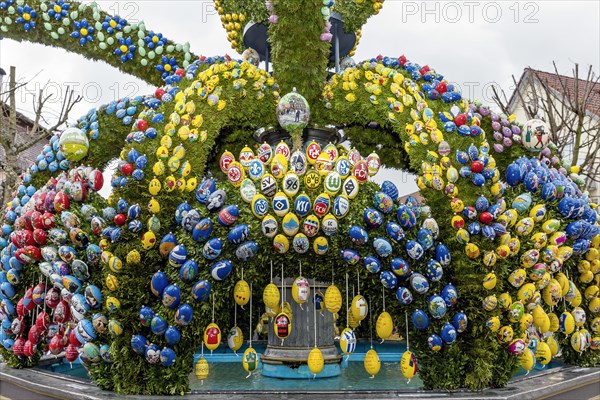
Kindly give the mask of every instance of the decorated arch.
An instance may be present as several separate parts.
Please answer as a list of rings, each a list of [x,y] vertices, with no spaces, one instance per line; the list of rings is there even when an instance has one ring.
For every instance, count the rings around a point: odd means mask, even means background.
[[[365,303],[377,319],[377,335],[386,340],[394,326],[409,336],[411,348],[402,359],[402,375],[413,377],[416,363],[425,388],[478,389],[505,385],[518,366],[531,370],[536,361],[544,365],[560,352],[567,363],[598,365],[600,340],[599,257],[600,240],[596,207],[581,190],[577,170],[566,171],[548,139],[548,128],[541,120],[522,123],[466,99],[436,70],[401,57],[376,57],[357,64],[346,58],[334,74],[331,58],[332,18],[342,21],[357,45],[362,24],[382,7],[380,1],[291,1],[215,1],[232,45],[244,57],[199,57],[159,34],[100,11],[96,6],[67,2],[10,1],[0,3],[0,30],[5,37],[61,47],[107,63],[158,86],[154,94],[111,102],[82,116],[75,127],[56,134],[22,178],[22,183],[3,213],[1,264],[2,356],[14,367],[35,366],[43,354],[65,354],[70,361],[80,358],[99,387],[121,393],[185,394],[196,350],[218,344],[228,331],[247,336],[249,319],[233,319],[252,300],[255,322],[262,313],[292,317],[271,285],[271,264],[284,267],[286,277],[304,276],[331,283],[322,301],[350,336],[364,336],[369,328]],[[423,200],[398,198],[398,188],[389,180],[380,185],[370,181],[382,165],[415,172]],[[263,56],[246,47],[243,37],[250,22],[267,26],[272,74],[257,66]],[[101,172],[112,159],[118,159],[116,173],[106,183]],[[340,285],[346,274],[357,290],[352,301],[342,302],[352,290]],[[108,200],[96,193],[104,184],[113,186]],[[346,137],[350,147],[334,141]],[[206,372],[199,362],[196,373]]]

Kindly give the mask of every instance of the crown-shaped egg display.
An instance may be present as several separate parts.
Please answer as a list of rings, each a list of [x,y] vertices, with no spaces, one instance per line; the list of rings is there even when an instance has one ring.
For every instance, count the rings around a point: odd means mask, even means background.
[[[99,387],[125,394],[182,394],[188,391],[195,352],[213,351],[225,336],[220,329],[230,327],[231,348],[237,351],[246,333],[250,339],[265,307],[256,294],[268,287],[268,316],[279,306],[269,271],[271,262],[288,277],[303,276],[332,283],[319,301],[305,302],[347,325],[339,340],[343,354],[354,352],[357,336],[369,336],[368,312],[378,315],[376,330],[381,339],[388,339],[394,328],[409,336],[411,348],[402,356],[401,371],[408,380],[418,371],[425,387],[449,389],[504,386],[518,365],[529,370],[561,353],[566,363],[597,366],[600,359],[600,239],[597,207],[582,190],[577,168],[567,172],[550,142],[547,125],[538,120],[520,122],[463,98],[458,88],[433,68],[398,57],[379,56],[357,63],[351,60],[363,23],[382,8],[382,0],[333,0],[214,1],[232,47],[243,57],[197,56],[187,44],[176,44],[162,34],[101,11],[97,5],[63,1],[9,0],[0,3],[0,34],[5,38],[54,45],[106,63],[157,86],[153,94],[121,99],[91,110],[72,127],[54,135],[25,173],[3,213],[0,240],[0,351],[11,367],[35,366],[43,354],[64,354],[70,363],[79,357]],[[402,199],[397,170],[415,173],[420,194]],[[259,356],[250,344],[239,370],[256,371]],[[292,315],[289,302],[281,301],[281,310],[295,330],[302,323]],[[203,354],[194,367],[199,380],[211,375]],[[370,353],[366,364],[369,376],[379,371],[377,354]],[[357,286],[341,288],[339,276],[356,277]],[[315,350],[311,364],[316,375],[321,358]],[[115,159],[116,171],[111,175],[102,173]],[[102,187],[110,186],[110,197],[99,196]],[[343,301],[348,313],[339,314]]]

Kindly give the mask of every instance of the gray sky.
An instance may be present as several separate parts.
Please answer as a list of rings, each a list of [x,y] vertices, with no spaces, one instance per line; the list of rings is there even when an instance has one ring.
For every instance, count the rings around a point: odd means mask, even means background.
[[[408,1],[386,0],[380,14],[371,18],[364,28],[361,42],[354,59],[358,61],[378,55],[397,56],[405,54],[409,60],[428,65],[462,87],[464,96],[490,104],[489,86],[496,82],[510,94],[513,74],[518,78],[526,66],[551,72],[554,59],[562,73],[570,75],[574,61],[585,67],[591,65],[597,74],[600,68],[600,1]],[[86,100],[74,109],[72,120],[93,108],[119,97],[147,93],[155,89],[135,78],[121,73],[104,63],[90,61],[62,50],[4,39],[0,41],[0,64],[7,72],[10,65],[16,65],[18,78],[32,82],[17,96],[21,111],[31,114],[32,93],[48,81],[57,97],[53,108],[58,108],[66,84],[74,85]],[[213,55],[228,53],[233,56],[239,56],[231,48],[211,1],[98,1],[102,8],[134,22],[144,20],[148,28],[180,43],[188,41],[196,54]],[[400,176],[393,179],[400,185],[406,179]],[[384,173],[379,179],[399,174]],[[402,191],[410,191],[416,187],[408,185]],[[52,118],[50,111],[46,117]]]

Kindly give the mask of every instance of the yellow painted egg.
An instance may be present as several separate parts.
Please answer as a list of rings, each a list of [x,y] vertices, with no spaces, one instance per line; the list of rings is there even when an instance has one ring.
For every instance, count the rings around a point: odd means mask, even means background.
[[[197,379],[202,380],[206,379],[208,377],[209,373],[209,365],[207,361],[204,357],[200,357],[202,358],[199,358],[195,365],[194,370],[195,375]]]
[[[284,177],[287,171],[288,167],[288,160],[283,154],[279,153],[273,157],[271,164],[271,173],[276,179],[280,179]]]
[[[191,177],[193,178],[188,179],[185,186],[185,190],[188,192],[193,192],[196,188],[198,184],[197,178],[195,177]]]
[[[305,303],[308,299],[310,295],[310,286],[308,280],[301,276],[295,279],[292,284],[292,297],[296,303],[301,304]]]
[[[161,208],[159,203],[156,199],[152,198],[151,199],[148,204],[148,210],[153,214],[157,214],[159,213]]]
[[[235,352],[240,349],[243,344],[244,340],[243,333],[241,329],[236,325],[236,326],[232,327],[229,332],[228,334],[227,341],[228,346],[231,350]]]
[[[270,283],[265,286],[263,293],[263,301],[266,307],[273,309],[277,308],[279,306],[280,298],[280,292],[278,287],[274,283]]]
[[[571,313],[573,316],[574,322],[576,327],[582,327],[586,320],[586,315],[585,310],[580,307],[574,307]]]
[[[155,163],[152,170],[153,170],[154,175],[159,176],[163,175],[165,172],[165,166],[164,162],[160,161],[159,161]]]
[[[534,353],[533,352],[530,348],[526,348],[524,352],[519,358],[521,365],[526,371],[531,371],[534,367],[536,362]]]
[[[148,191],[152,196],[153,196],[157,195],[160,191],[162,187],[162,185],[160,181],[156,178],[155,177],[149,182]]]
[[[593,350],[599,350],[600,348],[600,337],[598,336],[594,336],[596,337],[591,338],[590,344],[590,348]]]
[[[545,221],[542,225],[542,230],[547,234],[552,234],[557,232],[560,228],[561,224],[559,220],[553,219],[549,219],[551,220]]]
[[[511,306],[513,302],[511,297],[509,293],[505,292],[498,296],[498,304],[499,308],[503,311],[507,311]]]
[[[512,327],[508,325],[505,325],[500,328],[497,334],[498,341],[503,344],[506,344],[511,342],[514,336],[514,332]]]
[[[582,352],[587,348],[588,344],[587,338],[585,334],[585,331],[586,330],[582,329],[573,333],[571,336],[571,340],[570,340],[572,348],[576,351],[578,352]]]
[[[341,351],[345,354],[349,355],[349,354],[353,353],[356,347],[357,340],[355,334],[353,330],[349,328],[345,328],[340,335],[339,343]]]
[[[539,204],[534,206],[531,210],[529,214],[529,217],[534,218],[532,219],[536,222],[543,220],[546,214],[546,208],[544,204]]]
[[[492,332],[497,332],[500,328],[500,321],[498,317],[494,316],[495,317],[490,317],[486,322],[486,327]]]
[[[394,326],[393,325],[393,321],[391,316],[388,312],[384,311],[378,316],[376,323],[376,332],[378,336],[383,340],[389,338],[392,334]]]
[[[535,355],[537,362],[538,362],[543,365],[547,365],[551,360],[552,356],[552,353],[550,348],[546,342],[540,341],[538,343]]]
[[[309,353],[307,362],[309,370],[315,375],[319,374],[323,370],[324,366],[324,359],[323,355],[321,351],[318,347],[314,347]]]
[[[557,257],[561,259],[563,262],[568,260],[569,259],[570,259],[573,254],[573,249],[569,246],[560,246],[558,250]]]
[[[250,298],[250,288],[248,284],[245,280],[240,280],[235,283],[233,294],[234,296],[234,300],[238,305],[243,306],[249,302]]]
[[[594,314],[598,314],[600,311],[600,298],[596,297],[589,301],[588,307],[589,311]]]
[[[591,326],[592,331],[596,333],[600,332],[600,317],[595,317],[592,321],[590,326]]]
[[[522,331],[526,331],[530,325],[531,326],[533,323],[533,317],[531,314],[527,313],[523,315],[523,316],[519,322],[519,326]]]
[[[172,192],[176,187],[176,180],[174,176],[173,175],[169,175],[169,176],[165,178],[165,180],[164,184],[166,192]]]
[[[139,264],[141,260],[141,256],[139,252],[136,249],[129,251],[126,257],[126,261],[128,265],[134,265]]]
[[[374,349],[369,349],[365,355],[364,362],[364,367],[366,372],[373,377],[379,373],[381,367],[381,363],[378,354]]]
[[[110,296],[106,298],[106,308],[110,311],[115,311],[119,310],[121,305],[119,300],[116,297]]]
[[[362,295],[358,294],[353,299],[351,303],[350,310],[354,319],[358,321],[362,321],[367,316],[368,312],[368,304],[366,299]]]
[[[486,297],[483,301],[483,306],[484,310],[488,311],[492,311],[493,310],[497,307],[498,303],[496,296],[492,295]]]
[[[527,283],[523,285],[522,285],[519,290],[517,295],[519,300],[524,303],[528,303],[533,297],[536,291],[536,286],[532,283]]]
[[[520,236],[528,236],[532,231],[534,227],[534,221],[531,217],[527,217],[518,221],[515,228],[516,234]]]
[[[584,297],[588,300],[590,300],[596,297],[599,297],[600,293],[600,289],[599,289],[598,285],[590,285],[585,289],[584,293]]]
[[[547,243],[547,236],[545,233],[541,232],[537,232],[531,237],[531,241],[533,244],[535,249],[539,250],[545,247]]]
[[[514,287],[517,288],[521,287],[525,282],[526,277],[526,273],[524,269],[518,269],[513,271],[512,271],[508,278],[509,283]]]
[[[591,261],[598,260],[600,257],[600,252],[595,248],[590,248],[586,254],[586,259],[587,261]]]
[[[417,362],[416,358],[412,352],[407,349],[403,354],[400,363],[400,367],[402,374],[405,378],[410,380],[416,375],[417,371]]]
[[[560,273],[554,274],[554,278],[558,281],[561,287],[562,291],[562,295],[565,296],[568,292],[570,287],[568,278],[562,272],[558,272]]]
[[[548,332],[550,328],[550,320],[547,314],[539,304],[532,309],[533,322],[534,326],[542,333]]]
[[[156,242],[156,237],[153,231],[146,231],[142,236],[141,240],[143,249],[148,250],[152,248]]]
[[[328,250],[329,246],[327,238],[323,236],[316,237],[313,243],[313,249],[316,254],[321,255],[325,254]]]
[[[119,257],[113,256],[109,259],[108,265],[111,271],[117,273],[121,271],[123,267],[123,264]]]
[[[110,291],[114,291],[118,289],[119,285],[118,280],[116,276],[111,274],[108,274],[106,277],[105,282],[107,287]]]
[[[295,214],[290,212],[285,215],[282,220],[282,227],[283,231],[286,235],[291,237],[295,235],[299,231],[300,227],[300,223],[298,218]]]
[[[342,301],[342,297],[339,289],[333,284],[327,287],[325,294],[324,299],[325,306],[328,311],[333,314],[337,313],[341,309]]]
[[[220,345],[221,341],[222,334],[220,329],[216,323],[212,322],[205,328],[204,333],[203,340],[206,347],[211,351],[216,349]]]
[[[491,267],[495,265],[497,260],[497,256],[495,252],[491,251],[484,253],[483,260],[484,265],[488,267]]]
[[[490,272],[484,277],[483,281],[483,285],[485,289],[490,290],[494,289],[496,286],[497,280],[496,276],[493,272]]]
[[[458,198],[453,198],[451,201],[451,208],[453,212],[458,213],[462,212],[464,208],[464,204],[462,200]]]
[[[258,368],[259,364],[259,357],[257,353],[254,348],[248,347],[245,351],[242,357],[242,364],[245,371],[251,374]]]
[[[546,339],[546,343],[549,347],[551,354],[552,358],[558,354],[559,349],[559,345],[554,336],[555,335],[549,335]]]
[[[480,253],[479,247],[476,244],[472,243],[468,243],[465,247],[465,251],[468,257],[472,259],[476,259],[479,257]]]
[[[274,319],[274,331],[277,337],[281,339],[285,339],[290,335],[292,328],[292,322],[290,317],[285,311],[281,311]]]
[[[544,301],[547,305],[551,307],[555,306],[562,297],[562,291],[561,287],[559,283],[556,279],[551,279],[550,283],[544,288],[543,293],[543,297]]]
[[[274,249],[277,253],[282,254],[286,253],[289,249],[289,240],[285,235],[281,234],[277,234],[273,239],[273,243]]]
[[[498,246],[495,251],[497,255],[500,259],[505,259],[511,255],[511,250],[509,246],[505,244],[501,244],[503,245]]]
[[[362,322],[356,319],[355,319],[352,313],[347,314],[348,324],[352,329],[356,329],[360,324]]]

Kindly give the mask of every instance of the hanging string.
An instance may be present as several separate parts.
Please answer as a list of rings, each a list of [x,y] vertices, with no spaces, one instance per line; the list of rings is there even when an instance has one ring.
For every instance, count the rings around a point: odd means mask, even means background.
[[[215,301],[214,292],[212,295],[212,321],[214,324],[215,312]]]
[[[406,331],[406,335],[407,351],[411,350],[410,349],[409,343],[409,339],[408,320],[408,316],[406,310],[405,312],[405,317]]]
[[[358,268],[357,270],[357,291],[360,296],[360,274]]]
[[[249,335],[249,344],[251,348],[252,346],[252,333],[253,335],[252,328],[252,298],[253,294],[252,289],[252,282],[250,285],[250,316]]]
[[[242,266],[241,271],[241,280],[244,280],[244,270]]]
[[[331,267],[332,277],[331,284],[334,285],[334,266],[333,261]]]
[[[270,264],[270,283],[274,282],[273,281],[273,262],[271,259]]]
[[[385,303],[385,288],[382,284],[382,296],[383,310],[385,313],[386,308]]]
[[[372,336],[373,330],[373,325],[371,309],[371,303],[370,301],[368,302],[369,308],[370,326],[370,348],[373,349],[373,334]]]
[[[282,263],[281,274],[281,289],[282,293],[281,298],[281,311],[283,312],[284,303],[285,299],[284,277],[284,267]]]
[[[299,263],[299,276],[302,277],[302,264],[300,260]],[[301,303],[298,304],[301,310],[303,311],[303,308]],[[308,321],[308,313],[307,315],[307,323]],[[308,326],[307,327],[308,329]]]
[[[299,263],[299,276],[302,276],[302,264],[300,260]]]
[[[349,326],[349,298],[348,279],[348,274],[346,271],[346,296],[347,314],[347,329]]]
[[[317,279],[313,280],[313,293],[314,313],[314,317],[313,315],[314,321],[314,343],[316,348],[317,346],[317,327],[316,300],[316,280]]]

